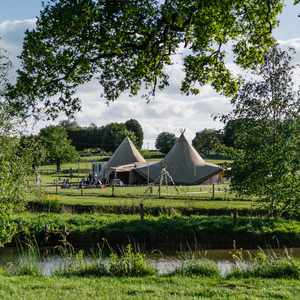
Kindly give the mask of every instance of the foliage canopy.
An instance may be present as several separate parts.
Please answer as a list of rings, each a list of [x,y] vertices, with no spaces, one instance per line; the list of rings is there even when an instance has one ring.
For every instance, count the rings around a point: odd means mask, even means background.
[[[39,136],[40,141],[46,150],[46,158],[51,162],[55,163],[57,168],[57,172],[60,172],[61,163],[63,162],[70,161],[74,160],[78,158],[78,154],[75,149],[71,144],[66,131],[63,127],[59,126],[49,126],[41,129]]]
[[[171,149],[174,145],[176,141],[176,137],[175,134],[167,132],[161,132],[157,137],[156,139],[155,146],[161,153],[167,154]]]
[[[131,119],[125,122],[126,129],[134,133],[136,140],[136,146],[140,149],[141,149],[143,145],[144,135],[142,127],[139,122],[135,119]]]
[[[226,66],[225,62],[229,53],[233,53],[234,62],[244,68],[251,68],[262,62],[265,54],[273,44],[272,29],[278,25],[278,16],[282,9],[284,0],[220,0],[214,1],[200,0],[124,0],[48,0],[38,18],[35,29],[26,32],[23,49],[21,56],[22,67],[18,72],[17,83],[7,94],[13,108],[26,114],[43,112],[54,118],[62,111],[69,115],[80,109],[80,101],[76,96],[76,91],[80,85],[94,79],[103,87],[103,96],[109,101],[113,101],[126,91],[131,95],[135,95],[144,87],[146,96],[149,100],[155,94],[157,89],[162,89],[168,85],[169,79],[166,66],[172,64],[172,55],[183,52],[185,77],[182,82],[181,91],[187,94],[198,94],[202,85],[211,84],[216,91],[227,96],[236,93],[238,85],[237,80]]]
[[[236,97],[232,101],[234,109],[231,117],[241,121],[236,137],[240,150],[232,166],[232,187],[240,193],[259,197],[268,206],[270,213],[299,211],[300,207],[300,142],[299,138],[300,128],[300,90],[295,89],[293,81],[293,71],[295,67],[292,62],[291,50],[286,51],[276,46],[266,55],[264,64],[257,66],[252,80],[244,81]]]
[[[210,155],[211,153],[212,152],[216,152],[217,148],[217,146],[223,142],[223,136],[221,131],[220,130],[210,129],[204,129],[203,131],[197,132],[195,137],[192,141],[192,143],[196,150],[201,154],[206,157]]]

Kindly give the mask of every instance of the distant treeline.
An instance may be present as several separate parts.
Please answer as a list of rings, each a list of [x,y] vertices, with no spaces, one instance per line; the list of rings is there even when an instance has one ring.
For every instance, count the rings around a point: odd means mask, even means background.
[[[141,148],[143,144],[143,132],[142,128],[140,124],[137,120],[131,119],[124,123],[111,123],[104,126],[97,127],[94,123],[86,127],[79,126],[76,122],[64,121],[59,124],[66,129],[68,136],[71,141],[72,145],[79,151],[90,148],[98,148],[107,152],[113,152],[119,145],[126,136],[130,137],[137,147]]]

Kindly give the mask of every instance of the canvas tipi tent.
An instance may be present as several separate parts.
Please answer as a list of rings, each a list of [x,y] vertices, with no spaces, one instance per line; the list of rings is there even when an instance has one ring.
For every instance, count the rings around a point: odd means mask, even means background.
[[[132,164],[136,163],[145,164],[146,162],[145,160],[133,143],[130,139],[131,138],[126,137],[115,151],[111,157],[103,166],[101,170],[100,176],[103,178],[107,179],[109,176],[111,172],[112,168],[119,167],[117,166]]]
[[[149,181],[157,183],[159,180],[162,168],[166,168],[173,180],[175,184],[188,185],[198,184],[202,183],[206,181],[210,178],[216,175],[222,171],[222,169],[216,165],[208,163],[202,159],[202,158],[199,154],[194,148],[186,139],[183,132],[173,147],[162,161],[160,162],[147,165],[136,168],[136,172],[137,172],[145,178],[149,178]]]

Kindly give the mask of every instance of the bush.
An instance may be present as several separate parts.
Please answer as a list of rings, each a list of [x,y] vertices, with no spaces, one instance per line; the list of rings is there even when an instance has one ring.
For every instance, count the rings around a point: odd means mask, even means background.
[[[175,270],[174,274],[179,274],[187,276],[191,276],[193,275],[197,276],[210,277],[220,277],[220,271],[216,263],[213,261],[206,259],[192,259],[185,261],[182,266]]]

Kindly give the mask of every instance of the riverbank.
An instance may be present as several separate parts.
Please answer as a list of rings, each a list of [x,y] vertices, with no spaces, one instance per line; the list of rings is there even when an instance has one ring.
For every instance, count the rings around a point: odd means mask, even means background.
[[[231,216],[235,214],[239,216],[258,217],[268,216],[268,212],[267,209],[251,207],[249,201],[202,200],[193,200],[195,201],[187,200],[149,199],[145,200],[117,198],[101,198],[97,201],[92,201],[90,204],[89,201],[82,201],[79,199],[73,199],[58,201],[30,201],[27,206],[28,211],[33,212],[73,213],[78,214],[87,213],[110,214],[121,214],[132,215],[141,213],[141,203],[143,206],[142,213],[153,216],[179,214],[185,216],[195,215],[218,216]],[[282,217],[288,219],[300,220],[300,213],[291,215],[283,214]]]
[[[292,247],[300,247],[300,222],[295,220],[275,219],[258,217],[194,216],[185,217],[176,215],[155,217],[146,215],[143,220],[137,215],[59,214],[48,213],[40,214],[25,213],[17,215],[12,219],[17,225],[17,231],[14,238],[15,241],[21,241],[32,238],[40,247],[52,247],[68,245],[77,248],[89,249],[105,244],[115,248],[123,247],[130,243],[137,246],[142,250],[164,250],[170,249],[174,251],[188,249],[230,249],[234,248],[255,249],[259,247],[265,248]]]
[[[184,216],[197,215],[220,216],[229,216],[233,214],[237,214],[240,216],[263,216],[267,215],[267,211],[263,209],[257,209],[251,208],[249,203],[245,201],[228,201],[218,200],[193,201],[189,200],[185,201],[181,200],[153,199],[143,201],[136,199],[107,199],[98,199],[98,202],[83,201],[81,202],[77,199],[69,200],[69,202],[65,200],[59,201],[32,201],[28,203],[27,207],[29,211],[34,212],[72,213],[80,214],[85,213],[114,214],[123,214],[130,215],[139,214],[141,211],[141,202],[143,205],[143,212],[148,215],[157,216],[166,214],[168,215],[176,213]]]
[[[229,280],[223,279],[180,276],[165,277],[149,276],[140,278],[134,277],[122,277],[118,278],[104,277],[99,278],[93,277],[49,277],[27,276],[14,276],[0,275],[0,298],[8,300],[12,299],[16,300],[20,299],[35,300],[79,299],[154,299],[186,299],[186,300],[198,298],[219,300],[223,299],[248,300],[266,299],[271,300],[279,299],[294,300],[300,298],[300,288],[298,280],[276,279],[249,279]]]

